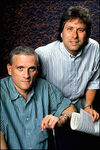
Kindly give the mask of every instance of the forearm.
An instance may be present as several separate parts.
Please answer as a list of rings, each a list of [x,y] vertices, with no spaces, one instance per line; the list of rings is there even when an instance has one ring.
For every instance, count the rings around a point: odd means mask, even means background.
[[[96,90],[94,89],[90,89],[86,91],[86,101],[85,106],[92,105],[93,105],[93,103],[95,99],[96,94]]]
[[[8,150],[7,145],[4,138],[4,133],[0,132],[0,149],[2,150],[6,150],[7,148]]]
[[[63,111],[62,113],[67,114],[71,119],[72,113],[73,112],[77,112],[77,111],[74,105],[72,103],[68,108]]]
[[[84,108],[84,110],[88,112],[88,113],[92,115],[93,119],[92,118],[93,122],[99,119],[100,117],[99,113],[97,111],[90,107],[91,106],[92,106],[95,99],[96,94],[96,90],[87,90],[86,93],[86,102]]]

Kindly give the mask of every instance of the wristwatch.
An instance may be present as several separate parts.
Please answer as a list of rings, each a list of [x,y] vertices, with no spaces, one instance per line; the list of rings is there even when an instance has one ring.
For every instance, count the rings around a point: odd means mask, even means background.
[[[61,113],[61,116],[63,116],[67,118],[67,119],[70,118],[68,114],[64,113]]]
[[[87,108],[92,108],[93,109],[92,105],[88,105],[84,107],[84,109]]]

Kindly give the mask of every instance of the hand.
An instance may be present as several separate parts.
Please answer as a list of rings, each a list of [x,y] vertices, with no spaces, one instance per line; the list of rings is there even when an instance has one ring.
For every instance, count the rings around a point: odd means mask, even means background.
[[[41,123],[41,130],[43,131],[47,128],[54,129],[55,125],[57,124],[59,127],[63,125],[67,120],[67,118],[63,116],[60,116],[59,118],[52,115],[46,115],[48,116],[44,117]]]
[[[44,117],[41,123],[41,130],[43,131],[47,128],[49,128],[54,129],[54,128],[57,123],[59,119],[59,118],[52,115],[48,115]]]
[[[91,108],[85,108],[84,110],[90,114],[92,115],[93,119],[92,120],[93,122],[97,121],[100,117],[99,113],[97,112],[95,112],[97,111]]]
[[[65,116],[60,116],[58,122],[57,121],[57,126],[60,127],[67,122],[68,118],[64,117]]]

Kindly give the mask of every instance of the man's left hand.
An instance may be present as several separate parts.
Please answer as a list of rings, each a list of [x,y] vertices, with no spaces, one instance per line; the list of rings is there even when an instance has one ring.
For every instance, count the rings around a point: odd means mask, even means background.
[[[92,115],[93,119],[92,120],[93,122],[97,121],[100,117],[99,113],[95,110],[91,108],[85,108],[84,110],[90,114]]]

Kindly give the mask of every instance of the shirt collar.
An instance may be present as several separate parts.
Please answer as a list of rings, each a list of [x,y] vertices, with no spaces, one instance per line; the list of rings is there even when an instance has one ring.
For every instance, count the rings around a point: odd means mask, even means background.
[[[66,55],[71,58],[76,58],[80,56],[81,56],[83,50],[79,51],[79,53],[75,56],[69,53],[66,49],[63,42],[61,42],[60,45],[60,50]]]
[[[33,87],[30,93],[30,95],[27,101],[25,102],[28,103],[30,101],[34,94],[34,84]]]
[[[12,78],[11,76],[9,82],[10,94],[11,100],[16,100],[19,96],[20,95],[16,89],[15,89],[12,79]]]

